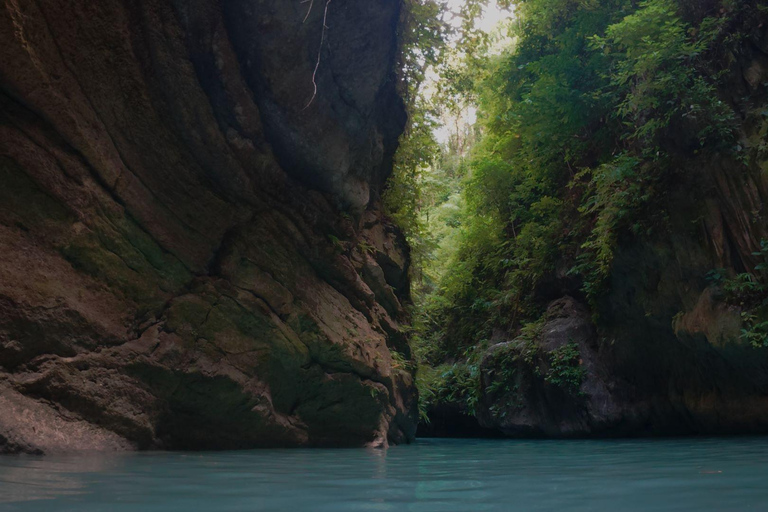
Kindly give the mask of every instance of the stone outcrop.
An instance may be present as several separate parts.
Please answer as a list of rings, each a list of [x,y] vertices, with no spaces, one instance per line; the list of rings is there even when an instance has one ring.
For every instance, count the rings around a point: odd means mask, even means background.
[[[178,0],[30,1],[3,0],[0,15],[0,295],[0,451],[49,452],[76,449],[190,449],[312,445],[359,445],[409,441],[415,432],[415,393],[411,374],[398,362],[411,355],[399,327],[408,290],[408,254],[402,236],[383,216],[377,204],[405,118],[394,75],[397,53],[396,30],[400,6],[397,0],[306,2],[279,0]]]
[[[597,332],[592,323],[588,309],[569,296],[551,303],[541,326],[534,332],[519,337],[512,341],[499,343],[489,348],[481,364],[481,383],[482,395],[478,415],[480,425],[513,436],[557,436],[580,435],[604,428],[618,420],[623,411],[610,392],[609,372],[603,367],[598,354]]]

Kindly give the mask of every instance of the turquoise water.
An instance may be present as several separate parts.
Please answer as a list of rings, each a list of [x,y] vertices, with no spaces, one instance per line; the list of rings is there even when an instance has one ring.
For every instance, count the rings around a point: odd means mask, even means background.
[[[0,456],[0,510],[5,511],[141,512],[202,511],[508,511],[768,511],[768,439],[607,440],[597,441],[419,440],[416,444],[381,450],[275,450],[236,452],[180,453],[151,453],[44,458],[24,456]]]

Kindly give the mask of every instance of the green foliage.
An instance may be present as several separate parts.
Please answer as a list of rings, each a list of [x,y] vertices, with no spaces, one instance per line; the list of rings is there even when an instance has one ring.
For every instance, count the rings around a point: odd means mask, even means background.
[[[681,19],[675,0],[645,0],[635,13],[608,27],[604,37],[595,36],[592,40],[593,47],[605,53],[611,65],[610,72],[604,75],[610,84],[601,93],[616,106],[615,114],[628,128],[621,136],[639,142],[645,156],[653,156],[654,152],[670,134],[670,128],[684,129],[684,134],[691,134],[701,148],[709,144],[729,146],[733,144],[735,114],[717,96],[712,77],[702,72],[699,65],[725,23],[725,18],[708,18],[695,30]]]
[[[570,393],[575,394],[579,393],[579,389],[586,375],[586,371],[583,367],[578,345],[574,342],[570,342],[552,351],[549,358],[550,367],[545,377],[545,382],[558,386]]]
[[[492,269],[506,298],[496,305],[518,308],[545,275],[550,275],[560,256],[573,256],[571,273],[581,278],[586,294],[594,299],[602,293],[613,263],[613,255],[622,233],[647,234],[664,218],[653,202],[673,178],[671,152],[691,149],[694,153],[720,151],[734,147],[734,113],[716,95],[717,76],[707,68],[706,54],[720,35],[727,18],[707,19],[694,29],[680,18],[673,0],[648,0],[636,6],[627,1],[583,2],[563,0],[556,2],[521,1],[517,47],[506,56],[487,59],[487,77],[477,88],[487,133],[476,152],[467,194],[471,214],[489,217],[477,228],[489,234],[488,225],[493,225],[501,241],[490,257],[474,260],[474,269]],[[575,210],[583,221],[574,223]],[[468,234],[469,245],[477,243]]]
[[[440,150],[433,134],[438,124],[436,108],[423,93],[422,87],[428,70],[442,63],[445,57],[446,42],[451,32],[451,26],[446,22],[447,4],[439,0],[405,0],[400,23],[399,43],[401,48],[400,75],[400,91],[405,101],[409,117],[408,124],[399,141],[399,147],[393,163],[393,171],[383,198],[385,211],[403,230],[411,246],[415,268],[420,268],[419,260],[428,250],[429,241],[426,228],[419,216],[422,200],[423,176],[433,163]]]
[[[365,240],[363,239],[362,238],[358,244],[358,249],[361,253],[369,255],[373,255],[376,251],[375,247],[370,244]]]
[[[406,371],[410,372],[416,369],[414,361],[409,359],[404,355],[396,350],[390,349],[390,354],[392,361],[392,366],[394,369]]]
[[[522,409],[524,405],[523,397],[520,388],[520,382],[518,379],[519,366],[518,361],[520,356],[518,352],[514,350],[500,350],[501,354],[496,354],[495,367],[491,374],[492,380],[486,391],[493,399],[493,402],[489,409],[492,415],[503,418],[509,410]]]
[[[741,339],[756,348],[764,348],[768,347],[768,320],[765,319],[765,310],[762,318],[755,313],[746,310],[742,315],[743,326],[741,330]]]
[[[401,138],[400,146],[394,160],[393,173],[384,196],[385,210],[404,231],[415,253],[420,254],[426,238],[425,228],[419,217],[422,189],[422,176],[435,159],[439,147],[432,134],[437,122],[423,99],[417,99],[414,108],[415,113],[411,114],[408,128]]]
[[[612,106],[609,115],[616,123],[609,127],[619,142],[605,162],[587,167],[578,174],[579,181],[587,181],[580,211],[588,219],[592,220],[591,231],[581,248],[585,250],[573,270],[583,277],[585,291],[593,299],[600,294],[611,268],[614,250],[620,233],[628,231],[636,235],[649,232],[660,216],[653,209],[653,201],[670,182],[671,164],[669,153],[688,149],[695,155],[705,148],[710,152],[728,150],[734,146],[735,113],[716,95],[716,78],[703,68],[706,54],[724,25],[725,19],[708,18],[695,30],[682,20],[674,0],[646,0],[634,13],[607,27],[604,36],[590,37],[590,49],[603,54],[607,72],[601,73],[604,84],[593,93],[598,103]]]
[[[327,237],[333,248],[335,252],[339,253],[343,253],[346,249],[344,242],[336,236],[328,233]]]
[[[491,412],[495,415],[504,417],[508,409],[519,409],[524,405],[520,390],[519,382],[517,378],[520,367],[520,363],[524,363],[536,376],[541,377],[540,362],[540,351],[535,340],[541,335],[545,320],[543,316],[539,320],[527,324],[521,329],[520,334],[516,340],[519,344],[500,348],[494,355],[494,367],[490,373],[492,380],[486,390],[493,399],[494,403],[491,407]]]
[[[692,16],[689,0],[516,0],[516,20],[507,29],[512,42],[503,52],[491,51],[490,37],[472,32],[473,18],[482,0],[472,1],[463,28],[468,35],[454,52],[446,51],[446,41],[455,35],[450,27],[427,29],[434,51],[414,50],[412,62],[435,68],[444,78],[436,96],[412,101],[412,122],[396,161],[395,176],[388,192],[388,208],[404,227],[414,249],[416,293],[413,335],[424,401],[456,400],[468,406],[477,401],[476,362],[496,331],[513,337],[530,328],[531,320],[541,317],[548,300],[547,287],[563,285],[565,272],[593,302],[608,291],[616,250],[627,238],[642,239],[666,228],[665,194],[684,183],[692,165],[718,155],[749,166],[768,165],[764,140],[741,142],[736,139],[737,115],[718,92],[749,32],[759,31],[765,15],[754,0],[716,2]],[[745,339],[754,345],[766,344],[765,271],[765,267],[729,281],[724,271],[712,275],[736,301],[743,301]],[[456,112],[469,102],[478,107],[478,123],[471,135],[441,147],[432,136],[442,110]],[[574,392],[584,378],[577,348],[570,344],[553,353],[545,380]],[[438,5],[424,0],[420,16]],[[412,72],[420,85],[426,66]],[[425,26],[446,19],[437,13]],[[527,351],[533,365],[537,351]]]
[[[462,404],[469,415],[475,414],[480,395],[479,365],[475,363],[456,363],[439,365],[435,367],[421,366],[417,372],[416,382],[420,398],[419,409],[421,419],[427,419],[427,410],[429,406],[444,403]]]
[[[579,212],[585,217],[593,219],[591,230],[581,248],[585,250],[577,258],[577,262],[571,271],[582,277],[584,290],[590,298],[598,296],[604,288],[604,283],[611,271],[614,253],[620,230],[626,224],[635,221],[632,227],[635,233],[642,231],[641,216],[637,215],[641,209],[652,197],[655,190],[658,186],[658,167],[644,172],[639,169],[640,161],[635,157],[625,153],[594,169],[585,169],[577,175],[577,179],[588,178]]]
[[[448,13],[446,0],[404,0],[402,12],[402,18],[399,25],[400,67],[401,91],[405,98],[406,104],[410,106],[414,105],[418,97],[428,69],[443,62],[447,39],[451,33],[451,27],[446,20]],[[419,113],[411,109],[410,114]]]
[[[726,270],[720,269],[710,271],[707,276],[708,280],[714,284],[721,287],[725,295],[725,301],[741,309],[742,324],[741,335],[742,340],[757,348],[768,347],[768,240],[762,240],[760,244],[760,250],[752,254],[758,261],[753,272],[740,273],[731,278],[726,278]]]

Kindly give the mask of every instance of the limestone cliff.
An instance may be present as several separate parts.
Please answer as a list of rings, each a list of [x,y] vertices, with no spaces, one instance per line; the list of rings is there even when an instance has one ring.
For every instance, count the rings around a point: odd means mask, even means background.
[[[78,449],[186,449],[313,445],[353,445],[409,441],[415,432],[413,376],[402,367],[410,352],[400,333],[401,304],[408,293],[408,254],[399,231],[387,222],[376,205],[406,116],[395,86],[399,1],[179,0],[4,0],[0,19],[0,451],[47,452]]]

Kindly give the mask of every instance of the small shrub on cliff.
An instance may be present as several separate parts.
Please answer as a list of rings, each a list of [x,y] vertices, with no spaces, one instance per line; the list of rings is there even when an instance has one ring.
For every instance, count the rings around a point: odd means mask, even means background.
[[[557,386],[572,394],[577,394],[582,383],[586,375],[586,371],[583,367],[578,345],[576,342],[570,342],[552,351],[549,356],[549,361],[550,367],[545,377],[546,382]]]
[[[732,278],[727,278],[726,269],[718,269],[710,271],[707,275],[707,280],[723,290],[725,303],[740,307],[742,320],[741,339],[757,348],[768,347],[768,240],[761,240],[760,250],[751,254],[759,259],[753,272],[747,272],[738,274]]]
[[[743,312],[742,315],[743,328],[741,330],[741,339],[756,348],[764,348],[768,347],[768,320],[765,320],[765,315],[760,315],[763,317],[762,322],[758,314],[751,312]]]
[[[435,367],[423,366],[419,368],[416,379],[420,397],[420,414],[423,420],[427,419],[427,411],[431,406],[441,404],[455,404],[465,409],[466,413],[470,415],[475,415],[480,395],[480,376],[479,365],[475,363],[455,363],[442,365]]]
[[[393,369],[411,372],[415,371],[415,362],[409,359],[404,355],[398,351],[394,349],[390,349],[390,354],[392,361],[392,367]]]
[[[741,274],[735,279],[725,284],[726,291],[730,290],[731,294],[735,295],[743,309],[742,315],[743,327],[741,331],[742,339],[757,348],[768,347],[768,240],[761,240],[760,251],[753,253],[760,261],[755,267],[755,273]]]

